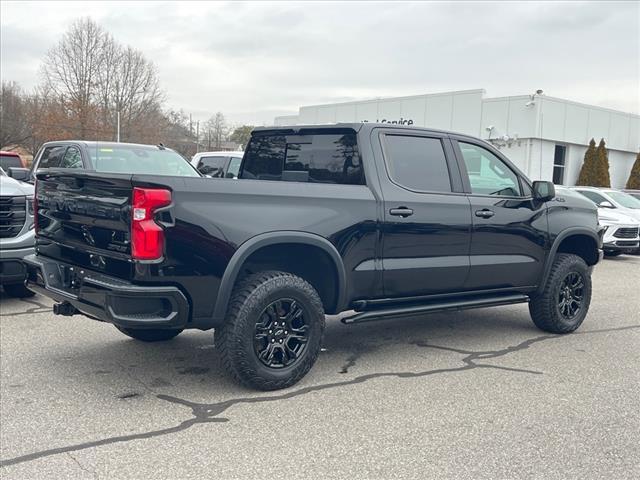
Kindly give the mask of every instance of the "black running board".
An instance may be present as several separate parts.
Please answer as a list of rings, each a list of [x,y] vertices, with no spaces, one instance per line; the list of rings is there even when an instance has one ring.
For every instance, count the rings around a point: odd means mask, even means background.
[[[425,313],[431,313],[452,310],[458,310],[497,306],[521,303],[525,303],[529,301],[529,297],[523,294],[510,294],[505,295],[486,297],[476,297],[464,299],[456,299],[434,302],[426,304],[397,307],[359,312],[351,316],[340,319],[343,324],[352,324],[384,319],[392,317],[402,317]]]

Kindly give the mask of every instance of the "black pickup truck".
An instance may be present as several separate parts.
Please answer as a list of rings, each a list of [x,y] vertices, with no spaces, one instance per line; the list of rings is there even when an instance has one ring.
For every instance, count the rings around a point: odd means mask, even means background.
[[[584,321],[591,300],[591,269],[602,257],[596,207],[586,199],[557,196],[550,182],[530,182],[502,153],[480,139],[454,133],[396,125],[364,124],[256,128],[245,152],[238,180],[204,178],[191,171],[170,175],[108,172],[107,162],[92,170],[44,169],[37,173],[36,202],[36,255],[29,257],[29,288],[54,299],[56,314],[81,314],[113,325],[124,334],[142,341],[170,340],[184,329],[216,329],[215,341],[226,367],[238,381],[258,389],[277,389],[293,385],[309,371],[319,355],[326,314],[341,314],[344,324],[432,312],[529,302],[531,318],[540,329],[556,333],[570,333]]]

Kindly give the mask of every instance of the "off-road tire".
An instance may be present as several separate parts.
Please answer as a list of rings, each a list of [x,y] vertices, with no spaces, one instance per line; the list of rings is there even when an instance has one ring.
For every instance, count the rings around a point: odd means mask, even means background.
[[[18,298],[27,298],[31,297],[35,295],[35,293],[27,288],[24,284],[9,284],[7,285],[3,285],[6,294],[11,297]]]
[[[147,342],[158,342],[171,340],[183,331],[179,329],[137,329],[120,327],[116,325],[115,327],[122,333],[136,340]]]
[[[541,330],[552,333],[561,334],[573,332],[581,325],[588,312],[591,299],[592,287],[590,269],[581,257],[571,254],[560,253],[556,255],[542,293],[532,297],[529,303],[529,311],[534,324]],[[561,286],[568,275],[575,272],[579,274],[584,280],[583,297],[580,308],[574,318],[569,319],[561,314],[559,304]]]
[[[290,273],[277,271],[265,271],[250,275],[239,281],[232,294],[224,324],[215,331],[215,343],[220,352],[224,367],[236,381],[248,387],[261,390],[274,390],[281,389],[294,385],[311,369],[317,359],[320,351],[325,325],[323,305],[317,292],[307,281]],[[297,359],[290,365],[277,369],[264,365],[259,358],[254,348],[256,326],[264,310],[275,301],[285,298],[292,299],[302,308],[308,329],[306,346]]]

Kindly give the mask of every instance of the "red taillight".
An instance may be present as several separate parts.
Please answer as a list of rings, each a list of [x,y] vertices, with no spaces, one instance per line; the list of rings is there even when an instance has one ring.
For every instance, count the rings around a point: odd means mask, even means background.
[[[133,191],[132,210],[131,245],[131,252],[133,259],[140,260],[156,260],[161,258],[163,254],[164,240],[164,232],[161,226],[154,221],[154,214],[157,209],[170,205],[171,201],[171,191],[163,189],[140,188],[135,187]]]

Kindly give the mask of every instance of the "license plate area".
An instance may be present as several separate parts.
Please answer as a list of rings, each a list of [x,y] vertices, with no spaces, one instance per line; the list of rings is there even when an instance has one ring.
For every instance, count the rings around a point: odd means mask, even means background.
[[[82,279],[81,272],[75,267],[63,265],[59,265],[60,279],[60,287],[72,293],[75,293],[79,290],[82,283]]]

